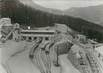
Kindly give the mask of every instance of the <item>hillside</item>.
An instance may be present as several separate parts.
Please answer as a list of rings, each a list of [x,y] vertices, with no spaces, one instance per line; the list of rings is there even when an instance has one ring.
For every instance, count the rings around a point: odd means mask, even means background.
[[[103,40],[103,27],[102,27],[97,24],[90,22],[87,21],[80,18],[73,17],[65,15],[55,14],[48,11],[45,11],[41,10],[41,8],[39,8],[35,7],[35,4],[34,7],[28,5],[26,5],[17,0],[3,0],[2,4],[1,17],[10,17],[12,19],[12,23],[18,23],[23,27],[30,26],[34,27],[38,27],[53,26],[55,22],[56,23],[60,23],[65,24],[69,26],[73,29],[81,33],[86,35],[90,38],[95,38],[100,42],[102,42]],[[45,8],[43,9],[45,10]]]
[[[76,9],[76,7],[69,9],[65,11],[65,14],[68,15],[76,17],[79,17],[86,20],[96,23],[101,24],[99,25],[103,26],[103,5],[98,5],[96,6],[82,7],[77,7]]]

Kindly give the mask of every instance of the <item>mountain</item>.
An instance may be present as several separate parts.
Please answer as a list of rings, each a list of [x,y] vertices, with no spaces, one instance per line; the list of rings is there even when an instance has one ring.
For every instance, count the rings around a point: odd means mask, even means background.
[[[63,11],[56,9],[46,8],[39,5],[33,2],[33,0],[19,0],[20,2],[26,5],[36,9],[38,10],[38,9],[42,11],[51,13],[55,14],[60,15],[64,12]]]
[[[97,41],[102,42],[103,42],[103,27],[99,26],[100,25],[92,22],[90,22],[80,18],[69,16],[70,15],[57,14],[54,12],[55,10],[50,10],[53,11],[53,12],[49,12],[48,10],[50,9],[47,9],[45,8],[34,4],[33,6],[30,6],[29,4],[24,4],[26,3],[21,2],[18,0],[3,0],[1,6],[1,17],[7,17],[11,18],[13,24],[14,23],[19,23],[22,28],[26,28],[27,26],[31,26],[32,28],[37,27],[53,26],[54,26],[55,23],[58,23],[65,24],[74,30],[81,33],[82,34],[86,35],[89,38],[93,39],[97,39]],[[33,4],[29,3],[31,4],[31,5]]]
[[[82,7],[74,7],[70,9],[66,10],[65,9],[65,14],[68,15],[76,17],[80,17],[81,18],[89,21],[92,22],[99,24],[102,26],[103,26],[103,5],[98,5],[96,6]]]

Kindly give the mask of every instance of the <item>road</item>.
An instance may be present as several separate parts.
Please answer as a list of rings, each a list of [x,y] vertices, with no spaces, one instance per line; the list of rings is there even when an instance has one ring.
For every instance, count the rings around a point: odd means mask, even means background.
[[[3,53],[2,57],[4,56],[5,57],[1,59],[3,59],[6,60],[11,73],[40,73],[39,69],[33,64],[32,63],[30,59],[29,58],[29,53],[30,49],[28,49],[21,53],[10,58],[8,57],[12,54],[10,53],[13,53],[17,51],[23,49],[21,48],[25,48],[23,47],[25,46],[25,41],[24,44],[22,43],[24,42],[20,42],[20,43],[15,45],[14,41],[13,43],[9,43],[7,46],[7,43],[3,46],[2,47],[4,54]],[[61,55],[60,57],[59,55],[59,59],[61,66],[62,67],[54,67],[52,64],[52,72],[50,73],[80,73],[75,67],[74,69],[74,65],[73,67],[71,63],[67,58],[66,56],[68,55]],[[5,58],[9,58],[9,60],[5,59]],[[5,48],[6,49],[3,48],[4,46]],[[24,46],[21,46],[23,45],[24,45]],[[14,45],[16,46],[13,46]],[[6,48],[7,47],[9,48]]]
[[[36,66],[33,64],[32,63],[28,56],[29,50],[29,49],[24,52],[18,55],[17,55],[9,60],[8,63],[9,66],[12,73],[40,73]],[[52,66],[52,73],[80,73],[79,71],[72,66],[71,62],[67,59],[66,55],[61,55],[59,58],[61,66],[63,67],[59,68]],[[61,72],[60,71],[61,69]]]

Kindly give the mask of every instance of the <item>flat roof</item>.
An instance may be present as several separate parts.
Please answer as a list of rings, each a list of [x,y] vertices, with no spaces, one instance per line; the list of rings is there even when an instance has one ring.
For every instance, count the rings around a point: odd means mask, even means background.
[[[21,30],[21,32],[45,32],[43,33],[48,32],[55,32],[55,30]]]

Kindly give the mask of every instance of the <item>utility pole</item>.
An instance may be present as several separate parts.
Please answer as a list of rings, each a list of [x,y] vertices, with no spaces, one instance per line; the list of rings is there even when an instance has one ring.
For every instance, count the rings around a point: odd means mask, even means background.
[[[59,61],[58,55],[59,57],[58,50],[58,46],[57,49],[57,67],[59,66],[58,59]]]
[[[58,51],[58,46],[56,49],[57,56],[55,57],[57,58],[55,66],[58,67],[60,66],[58,62],[59,58],[57,57],[59,56]]]

